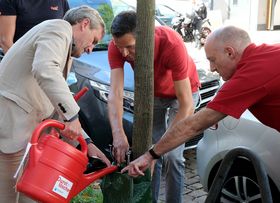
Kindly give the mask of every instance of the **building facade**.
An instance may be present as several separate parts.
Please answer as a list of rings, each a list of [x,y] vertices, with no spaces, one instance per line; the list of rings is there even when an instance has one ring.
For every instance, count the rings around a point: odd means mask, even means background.
[[[253,31],[260,30],[276,30],[280,29],[280,0],[209,0],[208,3],[209,9],[215,11],[217,10],[220,11],[223,23],[224,24],[234,24],[239,26],[247,30]]]

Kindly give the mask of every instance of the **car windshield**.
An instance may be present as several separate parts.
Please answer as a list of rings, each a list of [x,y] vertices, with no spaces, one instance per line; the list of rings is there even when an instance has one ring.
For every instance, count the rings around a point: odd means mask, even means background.
[[[99,12],[103,19],[105,23],[106,27],[106,33],[102,40],[96,45],[94,49],[107,49],[108,45],[112,38],[110,31],[111,24],[114,17],[119,13],[123,11],[130,10],[135,10],[136,5],[136,1],[128,0],[69,0],[69,4],[71,8],[74,7],[82,5],[87,5],[94,8]],[[155,25],[159,25],[163,23],[160,22],[156,21]]]

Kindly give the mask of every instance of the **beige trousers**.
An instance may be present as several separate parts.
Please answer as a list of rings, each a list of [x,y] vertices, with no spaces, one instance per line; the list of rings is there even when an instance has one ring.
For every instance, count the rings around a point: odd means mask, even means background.
[[[16,171],[23,156],[25,150],[21,150],[21,151],[15,153],[9,154],[5,154],[0,151],[0,203],[35,203],[35,201],[28,198],[22,194],[15,191],[15,187],[17,179],[14,179],[13,177]]]

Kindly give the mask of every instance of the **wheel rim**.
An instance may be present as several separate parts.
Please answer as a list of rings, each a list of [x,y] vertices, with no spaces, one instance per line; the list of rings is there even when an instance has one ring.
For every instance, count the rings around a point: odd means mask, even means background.
[[[235,202],[236,203],[256,203],[261,202],[261,196],[259,186],[255,181],[247,177],[243,176],[236,176],[232,177],[225,183],[221,193],[221,202],[224,203],[231,203]]]
[[[212,31],[208,28],[204,27],[201,29],[201,33],[207,37],[211,32]]]

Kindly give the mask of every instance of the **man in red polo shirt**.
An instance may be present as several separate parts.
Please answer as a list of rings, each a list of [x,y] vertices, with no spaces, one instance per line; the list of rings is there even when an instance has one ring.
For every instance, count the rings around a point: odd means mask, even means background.
[[[207,107],[169,129],[164,136],[152,149],[134,161],[127,167],[122,170],[123,172],[128,170],[130,175],[135,176],[142,175],[153,159],[152,155],[159,156],[169,151],[192,138],[207,128],[213,125],[228,115],[239,118],[243,112],[247,109],[264,124],[273,128],[280,132],[280,124],[279,120],[280,110],[280,95],[279,91],[280,83],[280,71],[279,66],[280,44],[270,45],[264,44],[257,46],[251,42],[250,38],[247,32],[239,28],[232,26],[227,26],[214,31],[207,39],[205,46],[206,55],[210,63],[211,71],[215,71],[219,73],[226,82],[212,101],[208,103]]]
[[[166,131],[166,117],[169,112],[169,126],[172,126],[179,121],[193,114],[195,105],[199,96],[198,91],[200,84],[195,65],[192,59],[188,54],[184,43],[179,35],[173,30],[164,26],[155,27],[154,76],[154,95],[155,93],[154,106],[153,137],[153,143],[156,143]],[[111,69],[111,85],[108,103],[110,124],[112,128],[114,151],[115,158],[120,163],[124,161],[125,155],[129,148],[129,144],[122,125],[123,105],[124,72],[123,68],[125,62],[129,62],[134,69],[135,51],[135,41],[136,13],[133,11],[127,11],[121,13],[114,18],[111,28],[111,32],[113,36],[113,40],[109,45],[108,54],[109,52],[109,61]],[[153,198],[153,202],[157,202],[159,191],[161,172],[161,167],[163,160],[165,161],[166,202],[178,203],[182,202],[182,196],[184,180],[184,159],[183,157],[184,143],[175,149],[166,154],[164,158],[157,161],[154,172],[152,184]]]

